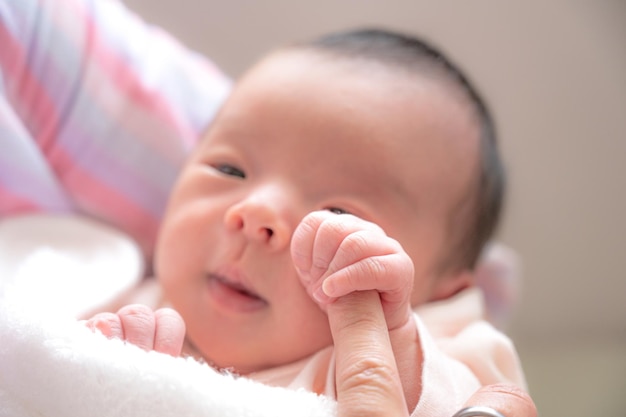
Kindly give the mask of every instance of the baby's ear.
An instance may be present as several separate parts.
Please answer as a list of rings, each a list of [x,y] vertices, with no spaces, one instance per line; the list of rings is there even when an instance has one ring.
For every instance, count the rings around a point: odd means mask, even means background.
[[[436,301],[446,299],[454,295],[463,290],[475,285],[475,276],[472,270],[466,269],[462,269],[462,270],[450,273],[438,278],[436,283],[434,284],[429,301]]]
[[[487,309],[487,313],[492,323],[501,328],[506,326],[514,309],[520,300],[520,289],[522,277],[522,264],[519,254],[513,249],[499,242],[490,244],[484,252],[479,261],[475,271],[476,284],[480,287],[483,292]]]

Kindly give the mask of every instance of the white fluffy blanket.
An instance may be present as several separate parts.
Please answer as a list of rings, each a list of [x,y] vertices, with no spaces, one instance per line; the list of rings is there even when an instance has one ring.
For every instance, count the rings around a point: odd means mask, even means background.
[[[262,417],[333,416],[335,408],[335,401],[307,392],[271,387],[246,379],[218,373],[208,366],[189,359],[172,357],[154,352],[147,352],[118,340],[109,340],[100,334],[93,333],[72,318],[36,313],[5,299],[0,306],[0,416],[17,417],[152,416],[255,416]]]
[[[147,352],[118,340],[109,340],[100,334],[92,332],[77,321],[68,309],[56,308],[51,292],[56,285],[48,284],[43,292],[32,285],[43,275],[49,281],[56,277],[70,279],[71,272],[85,273],[75,265],[68,268],[67,260],[47,246],[42,252],[41,247],[21,261],[21,265],[8,265],[5,258],[0,270],[0,307],[0,416],[20,417],[149,416],[208,416],[263,417],[334,416],[336,401],[311,393],[267,386],[247,379],[219,373],[206,365],[187,358],[176,358],[153,352]],[[20,243],[13,230],[9,234],[6,227],[0,232],[0,252],[6,255],[8,248]],[[64,267],[63,276],[59,275],[54,263]],[[17,236],[25,237],[22,228]],[[58,292],[69,292],[67,287]],[[66,223],[61,229],[68,231]]]

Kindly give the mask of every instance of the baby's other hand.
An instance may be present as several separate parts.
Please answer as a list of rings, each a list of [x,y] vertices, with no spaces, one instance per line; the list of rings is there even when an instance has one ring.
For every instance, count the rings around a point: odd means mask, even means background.
[[[379,292],[389,331],[405,325],[411,316],[410,296],[413,284],[414,272],[412,261],[397,241],[389,237],[378,225],[348,214],[335,214],[328,211],[317,211],[306,216],[295,230],[291,245],[291,253],[294,264],[307,291],[323,310],[336,299],[356,291],[374,290]]]
[[[162,308],[155,311],[144,305],[134,304],[123,307],[116,313],[100,313],[85,321],[88,328],[98,330],[109,338],[119,338],[148,351],[152,350],[174,356],[179,356],[182,350],[185,333],[185,325],[183,319],[175,310],[168,308]]]

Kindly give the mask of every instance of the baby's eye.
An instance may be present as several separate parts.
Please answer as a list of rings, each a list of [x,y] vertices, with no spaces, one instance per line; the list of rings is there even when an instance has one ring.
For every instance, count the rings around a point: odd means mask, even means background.
[[[217,165],[216,164],[215,169],[221,173],[229,176],[233,176],[241,178],[246,178],[246,176],[244,172],[238,168],[235,167],[231,165],[225,164],[220,164],[222,165]]]
[[[349,214],[349,212],[343,209],[336,207],[328,207],[325,209],[335,214]]]

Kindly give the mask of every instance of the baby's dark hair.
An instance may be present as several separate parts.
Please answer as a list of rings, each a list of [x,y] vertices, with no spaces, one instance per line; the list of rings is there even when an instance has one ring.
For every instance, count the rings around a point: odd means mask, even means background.
[[[460,92],[466,99],[477,121],[480,132],[480,160],[477,174],[473,183],[473,189],[468,190],[467,196],[451,214],[449,229],[449,252],[440,265],[440,271],[456,271],[466,268],[474,268],[483,248],[496,230],[502,209],[506,181],[504,169],[498,148],[495,127],[487,105],[477,90],[459,68],[440,51],[427,42],[415,36],[378,28],[367,28],[329,34],[308,42],[295,45],[297,47],[336,55],[340,57],[370,60],[420,76],[434,75],[443,83]]]

